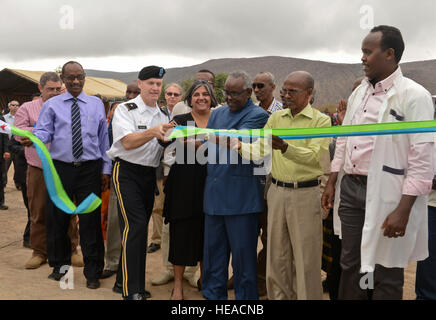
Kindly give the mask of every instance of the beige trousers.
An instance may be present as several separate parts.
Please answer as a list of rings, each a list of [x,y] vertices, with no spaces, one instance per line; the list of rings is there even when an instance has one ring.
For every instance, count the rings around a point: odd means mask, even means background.
[[[118,269],[119,261],[121,253],[121,238],[119,222],[117,200],[115,188],[111,179],[111,185],[108,208],[108,217],[106,238],[105,259],[105,270],[117,271]]]
[[[267,263],[266,278],[268,299],[273,300],[308,300],[322,299],[321,274],[322,239],[322,222],[320,206],[320,192],[319,187],[314,187],[294,189],[281,187],[271,183],[267,198],[268,204],[268,224]]]
[[[152,219],[153,223],[152,226],[152,230],[151,243],[157,244],[161,245],[162,231],[163,223],[163,219],[162,215],[165,196],[163,190],[163,179],[157,180],[157,184],[159,192],[159,196],[155,196],[154,205],[152,213]]]

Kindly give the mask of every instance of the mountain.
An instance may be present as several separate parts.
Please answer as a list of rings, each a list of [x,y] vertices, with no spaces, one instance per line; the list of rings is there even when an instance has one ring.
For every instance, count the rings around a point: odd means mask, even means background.
[[[253,78],[258,72],[265,71],[269,71],[275,75],[277,87],[275,91],[275,96],[279,98],[278,92],[286,76],[292,71],[303,70],[310,72],[313,76],[315,80],[315,88],[316,92],[314,105],[318,107],[327,104],[336,104],[340,98],[345,98],[349,96],[354,81],[359,77],[363,76],[363,72],[361,64],[345,64],[275,56],[266,56],[268,57],[245,58],[233,58],[215,59],[207,61],[201,64],[185,67],[168,69],[164,79],[166,83],[173,82],[180,82],[194,76],[199,69],[208,69],[216,73],[228,73],[238,70],[246,70]],[[416,81],[421,84],[434,95],[436,94],[436,60],[428,60],[400,64],[404,75]],[[115,78],[127,83],[137,79],[138,72],[117,72],[93,70],[90,69],[85,72],[91,76],[111,78]]]

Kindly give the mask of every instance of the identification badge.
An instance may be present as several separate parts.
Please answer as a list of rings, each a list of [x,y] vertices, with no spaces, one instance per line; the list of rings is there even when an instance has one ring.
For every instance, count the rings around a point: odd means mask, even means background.
[[[147,126],[145,125],[138,125],[138,129],[147,129]]]

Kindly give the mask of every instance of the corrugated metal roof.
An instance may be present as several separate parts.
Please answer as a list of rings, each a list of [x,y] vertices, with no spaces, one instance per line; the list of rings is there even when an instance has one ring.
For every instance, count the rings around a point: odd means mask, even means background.
[[[89,77],[87,76],[85,81],[84,90],[86,94],[90,95],[94,95],[99,94],[103,97],[110,99],[111,98],[124,98],[127,86],[124,82],[116,79],[103,78],[95,77]],[[20,77],[21,77],[37,84],[38,85],[41,75],[47,71],[34,71],[15,69],[10,69],[4,68],[0,73],[0,77],[2,72],[8,71],[13,73]]]

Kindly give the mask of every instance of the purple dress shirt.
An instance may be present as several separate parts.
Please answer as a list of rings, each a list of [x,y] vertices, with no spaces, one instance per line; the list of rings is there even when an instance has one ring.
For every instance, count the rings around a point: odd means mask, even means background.
[[[35,128],[32,133],[44,143],[51,143],[50,152],[53,159],[69,163],[76,162],[82,162],[92,160],[103,159],[103,174],[111,174],[112,164],[105,152],[110,148],[109,143],[104,105],[100,99],[96,97],[87,95],[82,91],[77,98],[80,110],[83,153],[79,159],[75,159],[72,152],[71,108],[73,104],[73,96],[68,92],[54,97],[46,101],[43,105]]]

